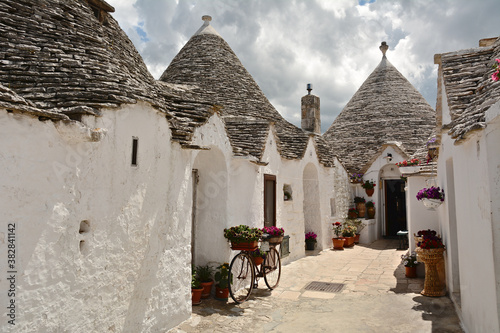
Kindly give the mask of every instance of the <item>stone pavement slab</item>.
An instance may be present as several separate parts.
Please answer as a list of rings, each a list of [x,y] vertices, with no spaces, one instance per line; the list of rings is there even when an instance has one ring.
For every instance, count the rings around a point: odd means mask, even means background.
[[[282,267],[282,274],[280,284],[273,292],[267,289],[264,282],[260,281],[258,289],[253,292],[249,300],[242,304],[235,304],[231,299],[227,302],[210,299],[203,300],[201,306],[193,306],[192,317],[168,332],[172,333],[195,332],[368,332],[408,332],[412,333],[437,332],[462,332],[453,304],[448,297],[431,298],[420,295],[423,285],[423,278],[407,279],[399,257],[407,251],[397,250],[398,240],[380,240],[368,245],[358,245],[343,251],[332,250],[314,251],[307,256]],[[333,293],[305,290],[306,286],[313,281],[343,283],[344,287],[337,293]]]

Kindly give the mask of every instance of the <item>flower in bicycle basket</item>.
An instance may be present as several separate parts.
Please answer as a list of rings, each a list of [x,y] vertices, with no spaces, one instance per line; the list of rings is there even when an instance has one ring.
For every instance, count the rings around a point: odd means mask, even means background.
[[[251,256],[254,257],[260,257],[264,259],[266,258],[267,254],[267,252],[263,251],[259,248],[255,249],[257,250],[251,252]]]
[[[272,227],[265,227],[261,229],[262,232],[269,235],[269,237],[279,237],[284,235],[284,229],[282,228],[278,228],[274,226],[270,226]]]

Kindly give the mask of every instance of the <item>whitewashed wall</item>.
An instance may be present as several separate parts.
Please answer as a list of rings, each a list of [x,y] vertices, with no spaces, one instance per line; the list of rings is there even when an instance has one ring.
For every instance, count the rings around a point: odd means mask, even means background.
[[[6,235],[7,223],[16,223],[17,312],[16,331],[37,332],[118,331],[150,332],[168,329],[190,316],[190,228],[189,224],[191,203],[188,194],[191,169],[189,165],[189,152],[171,146],[169,130],[165,117],[145,104],[141,103],[118,110],[105,110],[100,118],[87,117],[85,121],[90,128],[104,134],[99,142],[83,142],[85,135],[75,135],[77,126],[47,121],[42,123],[35,118],[0,111],[1,140],[0,163],[2,170],[0,198],[1,223],[0,238],[1,256],[6,257]],[[139,138],[138,167],[131,166],[132,135]],[[6,300],[7,282],[4,274],[0,279],[0,296]],[[87,221],[88,227],[79,232],[82,221]],[[6,318],[6,310],[3,306],[0,315]]]
[[[461,304],[461,319],[469,332],[499,332],[499,254],[500,244],[498,195],[500,186],[500,150],[498,144],[500,140],[500,130],[497,104],[490,109],[488,127],[484,130],[473,133],[466,141],[456,145],[449,136],[443,135],[439,159],[439,184],[448,189],[445,203],[439,211],[439,216],[444,239],[447,250],[446,254],[447,282],[449,290],[460,294]],[[454,194],[449,192],[454,188]]]

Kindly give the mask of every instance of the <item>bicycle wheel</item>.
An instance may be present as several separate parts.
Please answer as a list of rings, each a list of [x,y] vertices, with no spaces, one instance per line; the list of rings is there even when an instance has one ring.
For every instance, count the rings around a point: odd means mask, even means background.
[[[261,269],[263,272],[265,282],[269,289],[273,289],[277,287],[279,283],[281,272],[281,263],[280,256],[278,252],[275,248],[271,248],[266,257],[263,264]]]
[[[255,277],[254,268],[252,260],[248,254],[243,252],[241,252],[235,256],[231,262],[229,274],[228,279],[229,291],[232,298],[236,303],[241,303],[245,301],[249,298],[251,292],[254,286],[254,281]]]

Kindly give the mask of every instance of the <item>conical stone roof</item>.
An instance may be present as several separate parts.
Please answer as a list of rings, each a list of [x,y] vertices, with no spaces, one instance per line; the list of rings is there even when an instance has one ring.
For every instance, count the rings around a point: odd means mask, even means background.
[[[273,106],[266,97],[225,40],[220,36],[210,24],[211,17],[203,16],[204,24],[191,38],[176,56],[160,78],[159,80],[173,84],[194,86],[199,98],[220,107],[219,112],[225,122],[228,135],[235,155],[240,156],[251,155],[259,159],[262,157],[264,146],[270,123],[274,123],[278,140],[277,145],[282,157],[289,159],[302,158],[306,148],[309,136],[301,129],[286,121]],[[320,161],[327,166],[333,165],[333,156],[330,152],[323,149]]]
[[[425,141],[435,127],[435,112],[422,96],[412,85],[386,58],[385,52],[388,48],[384,41],[381,47],[383,54],[382,60],[351,99],[323,136],[331,145],[333,150],[349,171],[353,173],[364,172],[372,158],[383,144],[390,141],[400,142],[406,152],[410,155],[426,142]]]

